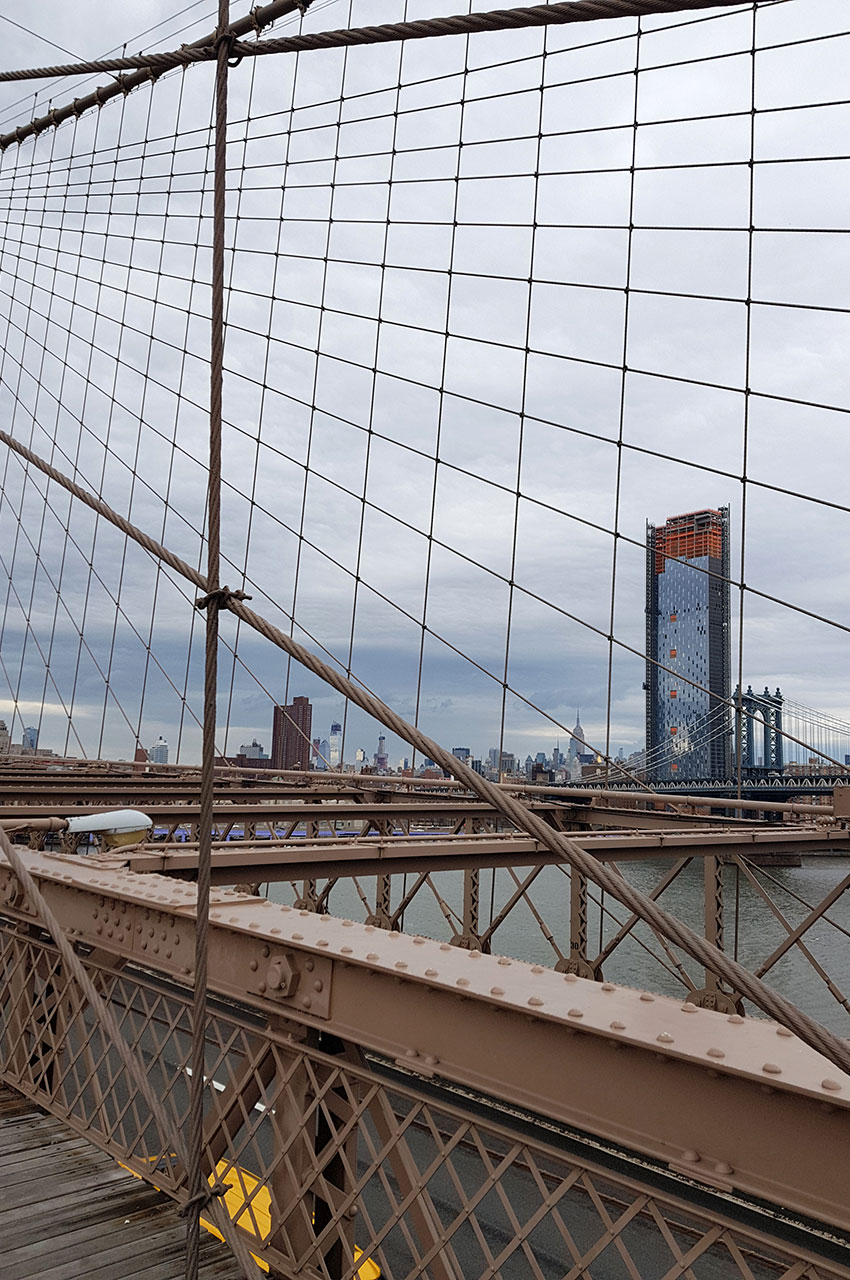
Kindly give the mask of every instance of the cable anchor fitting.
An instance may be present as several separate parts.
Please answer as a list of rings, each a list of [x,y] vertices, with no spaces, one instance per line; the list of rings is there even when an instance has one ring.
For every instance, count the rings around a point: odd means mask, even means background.
[[[236,35],[231,31],[223,31],[217,38],[214,45],[217,54],[222,45],[227,46],[227,66],[230,68],[235,68],[241,63],[243,55],[238,49],[238,44]]]
[[[188,1217],[196,1207],[202,1210],[208,1206],[214,1198],[224,1197],[229,1187],[217,1181],[214,1185],[200,1191],[195,1195],[189,1198],[178,1211],[178,1216]]]
[[[227,608],[231,601],[242,602],[253,598],[241,590],[232,591],[228,586],[223,586],[195,600],[195,607],[202,610],[212,606],[220,610]]]

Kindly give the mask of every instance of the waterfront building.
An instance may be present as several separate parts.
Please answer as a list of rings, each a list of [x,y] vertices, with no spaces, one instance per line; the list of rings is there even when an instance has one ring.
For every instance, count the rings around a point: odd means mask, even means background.
[[[730,666],[729,509],[723,506],[670,517],[663,526],[647,525],[646,558],[646,723],[647,775],[653,781],[729,777],[731,772]]]
[[[310,766],[312,717],[312,706],[307,696],[294,697],[292,704],[274,706],[273,718],[271,760],[272,768],[283,770],[308,770]]]

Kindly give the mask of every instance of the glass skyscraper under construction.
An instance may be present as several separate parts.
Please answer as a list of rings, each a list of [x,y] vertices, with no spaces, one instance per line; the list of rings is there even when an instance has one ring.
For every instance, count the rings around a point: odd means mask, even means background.
[[[730,667],[729,508],[721,507],[670,517],[663,526],[647,525],[646,591],[646,710],[647,776],[654,782],[731,776]]]

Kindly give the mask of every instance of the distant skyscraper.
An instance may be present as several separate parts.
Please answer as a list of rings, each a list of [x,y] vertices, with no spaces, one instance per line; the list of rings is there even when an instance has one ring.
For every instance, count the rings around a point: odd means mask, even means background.
[[[147,755],[150,762],[155,764],[164,765],[168,764],[168,756],[169,750],[167,742],[161,735],[156,744],[149,749]]]
[[[647,772],[653,780],[693,779],[730,776],[731,769],[730,671],[729,508],[703,510],[669,518],[664,526],[647,525],[646,582],[646,724]]]
[[[292,704],[274,706],[271,756],[272,768],[284,770],[309,770],[312,745],[312,707],[307,696],[294,697]]]
[[[10,748],[10,735],[5,721],[0,720],[0,755],[4,755],[9,754]]]
[[[328,760],[330,767],[336,769],[340,767],[342,760],[342,725],[338,722],[332,722],[330,727],[329,746],[329,753]]]
[[[377,752],[374,754],[373,761],[374,767],[379,770],[386,770],[388,766],[388,755],[386,749],[386,740],[384,735],[379,735]]]
[[[584,731],[581,724],[579,711],[577,709],[577,717],[567,754],[567,762],[571,764],[584,750]]]
[[[38,745],[39,731],[37,727],[28,727],[23,729],[22,744],[23,753],[35,753]]]

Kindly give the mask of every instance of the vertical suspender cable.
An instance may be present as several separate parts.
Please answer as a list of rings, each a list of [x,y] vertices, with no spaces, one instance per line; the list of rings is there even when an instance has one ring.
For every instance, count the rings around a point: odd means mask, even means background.
[[[219,608],[221,465],[223,349],[224,246],[226,202],[226,152],[228,60],[230,44],[225,34],[229,18],[229,0],[218,0],[218,42],[215,85],[213,227],[212,241],[208,514],[205,675],[200,800],[194,992],[192,1014],[192,1036],[188,1147],[190,1204],[187,1222],[185,1273],[187,1280],[198,1280],[200,1240],[200,1216],[205,1188],[203,1173],[203,1104],[206,1072],[205,1055],[207,1008],[208,938],[214,786]]]

